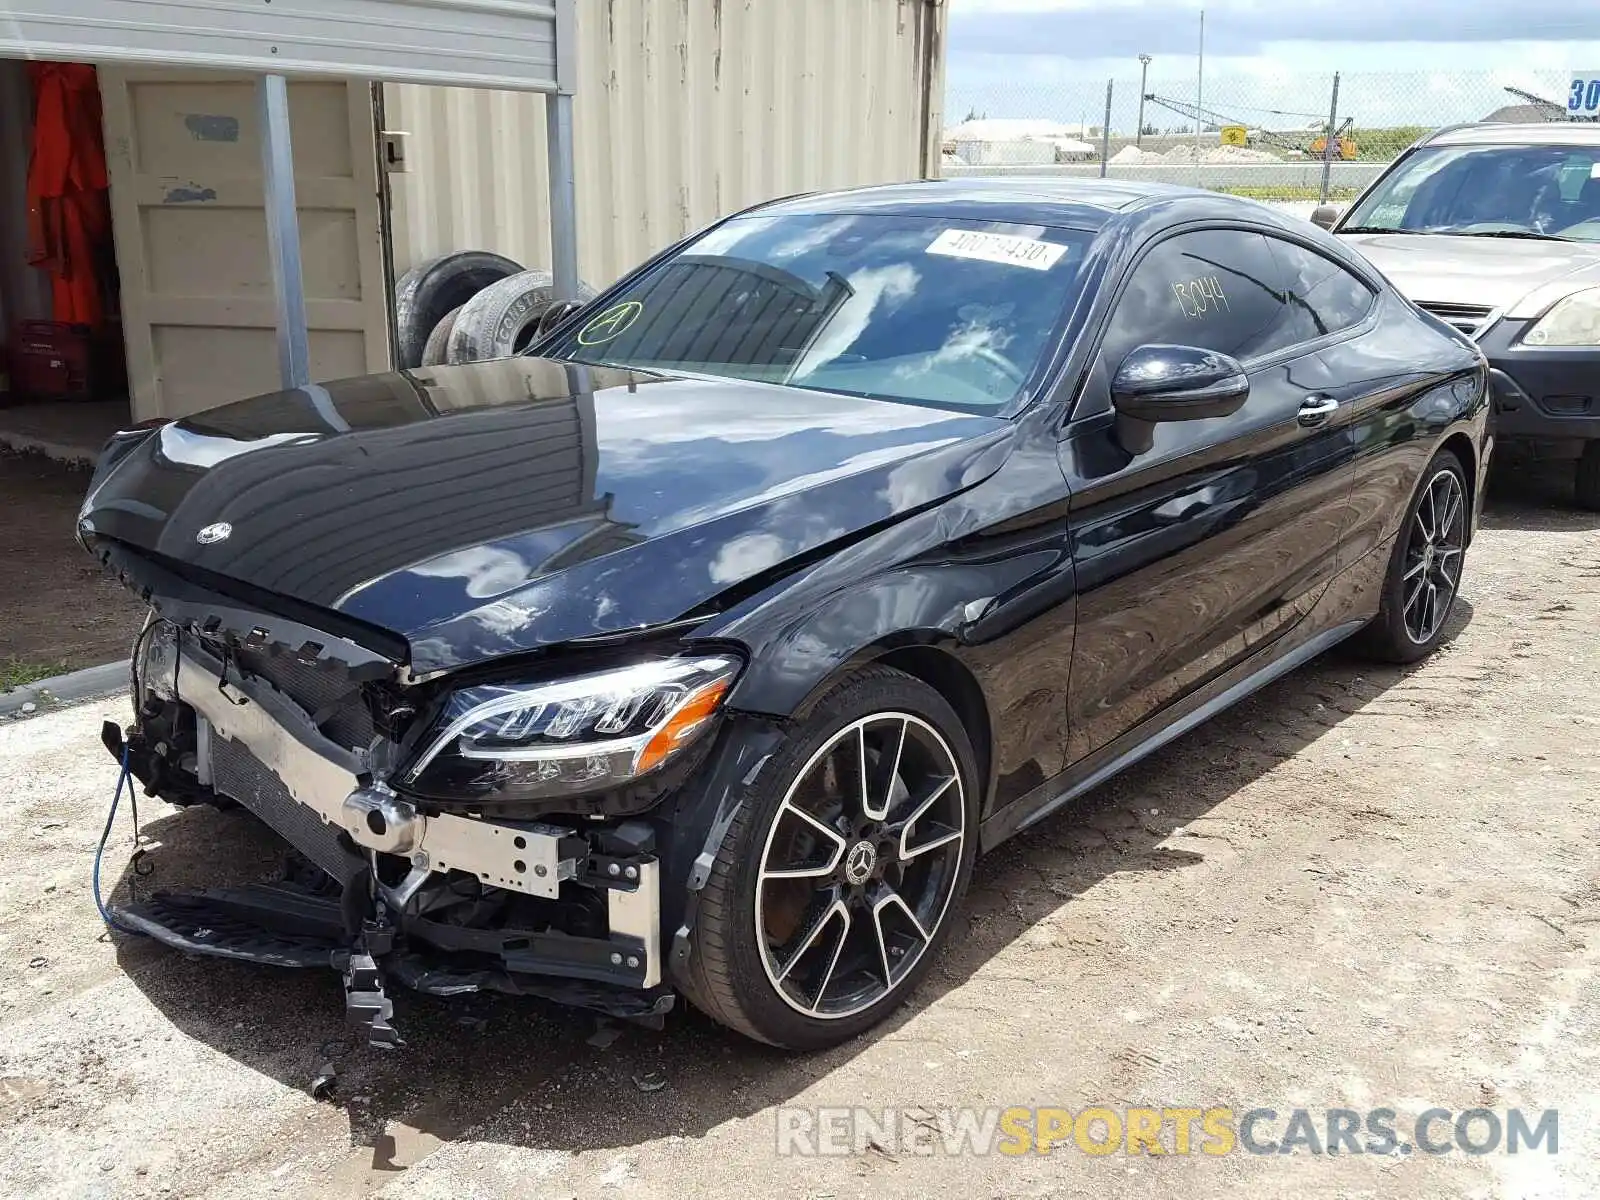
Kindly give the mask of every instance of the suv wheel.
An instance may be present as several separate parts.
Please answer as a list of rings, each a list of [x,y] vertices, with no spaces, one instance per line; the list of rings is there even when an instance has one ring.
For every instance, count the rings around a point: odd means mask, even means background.
[[[691,1001],[714,1019],[764,1042],[795,1049],[821,1048],[855,1036],[894,1012],[930,967],[969,879],[976,848],[975,759],[961,722],[936,690],[899,671],[874,666],[843,682],[820,701],[750,789],[714,863],[702,900],[684,989]]]
[[[1591,511],[1600,511],[1600,440],[1592,440],[1587,442],[1577,464],[1575,483],[1575,499],[1579,507]]]

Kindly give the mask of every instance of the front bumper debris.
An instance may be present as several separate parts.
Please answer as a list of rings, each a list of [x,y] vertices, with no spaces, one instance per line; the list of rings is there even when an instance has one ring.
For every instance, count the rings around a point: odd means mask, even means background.
[[[640,820],[582,827],[426,813],[386,788],[365,754],[331,742],[294,701],[262,681],[225,667],[203,647],[186,640],[153,643],[142,674],[153,697],[192,708],[195,726],[193,773],[196,784],[251,811],[287,843],[299,867],[280,882],[157,896],[115,910],[125,924],[181,951],[287,967],[325,967],[343,974],[348,1019],[376,1046],[399,1045],[384,981],[440,996],[487,990],[548,998],[628,1018],[657,1018],[673,1005],[672,991],[663,985],[659,868],[653,827]],[[116,753],[122,736],[113,729],[106,740]]]

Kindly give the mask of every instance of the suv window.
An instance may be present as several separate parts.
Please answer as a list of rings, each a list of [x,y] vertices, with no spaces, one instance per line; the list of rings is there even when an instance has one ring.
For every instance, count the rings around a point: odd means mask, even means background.
[[[1331,259],[1297,244],[1276,238],[1267,238],[1271,253],[1279,265],[1284,297],[1290,313],[1290,324],[1284,344],[1306,342],[1352,327],[1363,320],[1375,301],[1376,293],[1361,279]]]
[[[1283,297],[1280,268],[1262,235],[1244,230],[1205,230],[1179,235],[1158,244],[1139,262],[1119,300],[1103,345],[1106,364],[1113,373],[1124,357],[1139,345],[1160,343],[1195,346],[1246,359],[1271,352],[1294,341],[1292,317]]]

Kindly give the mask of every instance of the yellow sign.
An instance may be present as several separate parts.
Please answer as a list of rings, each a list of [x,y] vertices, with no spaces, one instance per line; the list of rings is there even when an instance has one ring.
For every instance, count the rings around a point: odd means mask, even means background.
[[[1220,144],[1243,147],[1248,145],[1248,131],[1246,127],[1241,125],[1227,125],[1220,128]]]
[[[621,335],[636,321],[642,311],[642,305],[636,301],[627,301],[612,308],[594,318],[579,332],[577,339],[580,344],[587,346],[603,344]]]

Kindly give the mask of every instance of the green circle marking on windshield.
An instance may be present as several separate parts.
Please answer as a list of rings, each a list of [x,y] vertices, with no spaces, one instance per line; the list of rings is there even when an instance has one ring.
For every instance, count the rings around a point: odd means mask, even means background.
[[[611,308],[588,322],[577,335],[578,344],[589,346],[603,344],[618,337],[635,323],[642,311],[642,304],[636,301],[626,301]]]

